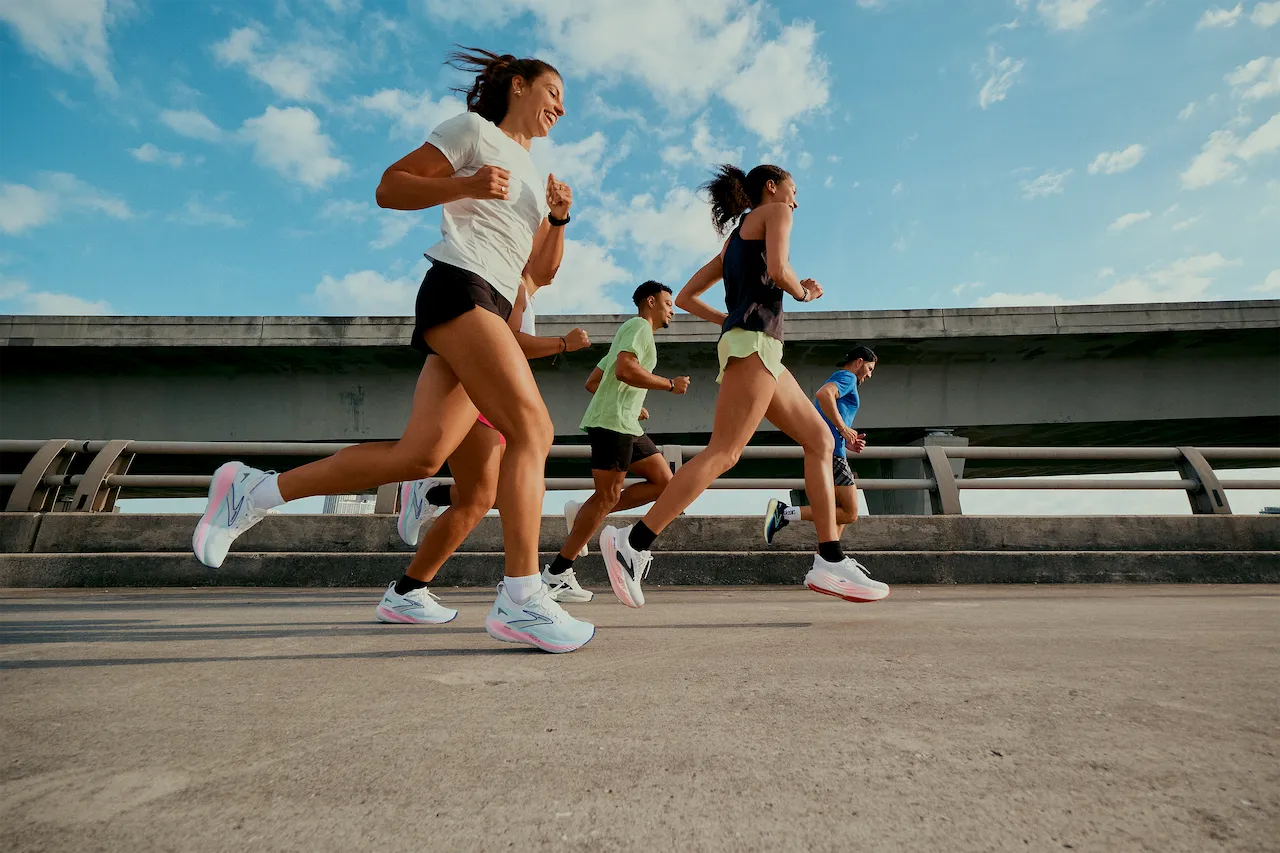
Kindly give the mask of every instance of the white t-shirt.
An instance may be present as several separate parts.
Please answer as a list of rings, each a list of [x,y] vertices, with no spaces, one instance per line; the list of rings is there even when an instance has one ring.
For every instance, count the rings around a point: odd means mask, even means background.
[[[526,291],[526,296],[525,307],[521,317],[520,331],[531,336],[536,336],[535,325],[535,316],[533,306],[533,296]]]
[[[508,200],[463,198],[443,205],[442,240],[427,250],[426,256],[477,274],[488,282],[514,305],[521,282],[521,276],[530,254],[534,236],[549,211],[545,197],[545,176],[540,180],[528,151],[500,130],[491,122],[472,112],[467,112],[440,123],[426,140],[442,152],[453,168],[455,177],[469,177],[486,165],[504,168],[511,174]]]

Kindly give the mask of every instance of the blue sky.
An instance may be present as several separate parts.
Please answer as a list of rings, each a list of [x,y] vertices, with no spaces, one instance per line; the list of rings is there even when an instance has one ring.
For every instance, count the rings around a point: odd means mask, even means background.
[[[717,246],[696,188],[714,161],[775,162],[795,172],[801,201],[793,254],[796,270],[823,282],[828,294],[814,309],[911,308],[1064,302],[1266,298],[1280,292],[1280,1],[1223,6],[1197,0],[918,0],[574,2],[570,0],[269,0],[202,4],[151,0],[0,0],[0,115],[0,312],[252,315],[410,313],[423,250],[437,238],[438,214],[377,211],[372,195],[382,169],[420,143],[432,125],[461,109],[448,90],[463,79],[441,63],[452,41],[547,58],[565,74],[568,115],[535,151],[539,164],[572,183],[577,197],[566,264],[542,311],[607,311],[620,307],[634,282],[655,276],[678,286]]]

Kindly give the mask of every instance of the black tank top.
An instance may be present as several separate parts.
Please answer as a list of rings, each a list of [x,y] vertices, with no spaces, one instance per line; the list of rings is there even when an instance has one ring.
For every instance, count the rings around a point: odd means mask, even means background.
[[[742,225],[741,220],[730,236],[723,260],[723,278],[725,287],[727,316],[722,326],[722,334],[734,328],[762,332],[779,341],[783,341],[783,291],[775,285],[767,270],[765,240],[745,240],[740,233]]]

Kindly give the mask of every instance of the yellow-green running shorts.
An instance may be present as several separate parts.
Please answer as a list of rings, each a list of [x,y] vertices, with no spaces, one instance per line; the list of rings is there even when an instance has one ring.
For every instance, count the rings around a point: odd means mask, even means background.
[[[718,342],[718,354],[720,370],[716,380],[718,384],[722,382],[726,366],[731,358],[745,358],[757,353],[763,363],[776,380],[784,369],[782,361],[783,343],[761,331],[750,331],[738,328],[734,328],[723,334]]]

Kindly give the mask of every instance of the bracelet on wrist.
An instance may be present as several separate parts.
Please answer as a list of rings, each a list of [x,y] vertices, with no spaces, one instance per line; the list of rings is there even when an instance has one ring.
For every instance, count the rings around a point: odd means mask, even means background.
[[[567,341],[565,337],[561,335],[560,339],[562,346],[560,350],[561,353],[567,352]]]
[[[562,227],[568,224],[571,220],[571,216],[569,215],[562,219],[558,218],[549,212],[548,217],[549,222],[552,227]]]
[[[674,379],[669,378],[669,392],[674,392]]]

